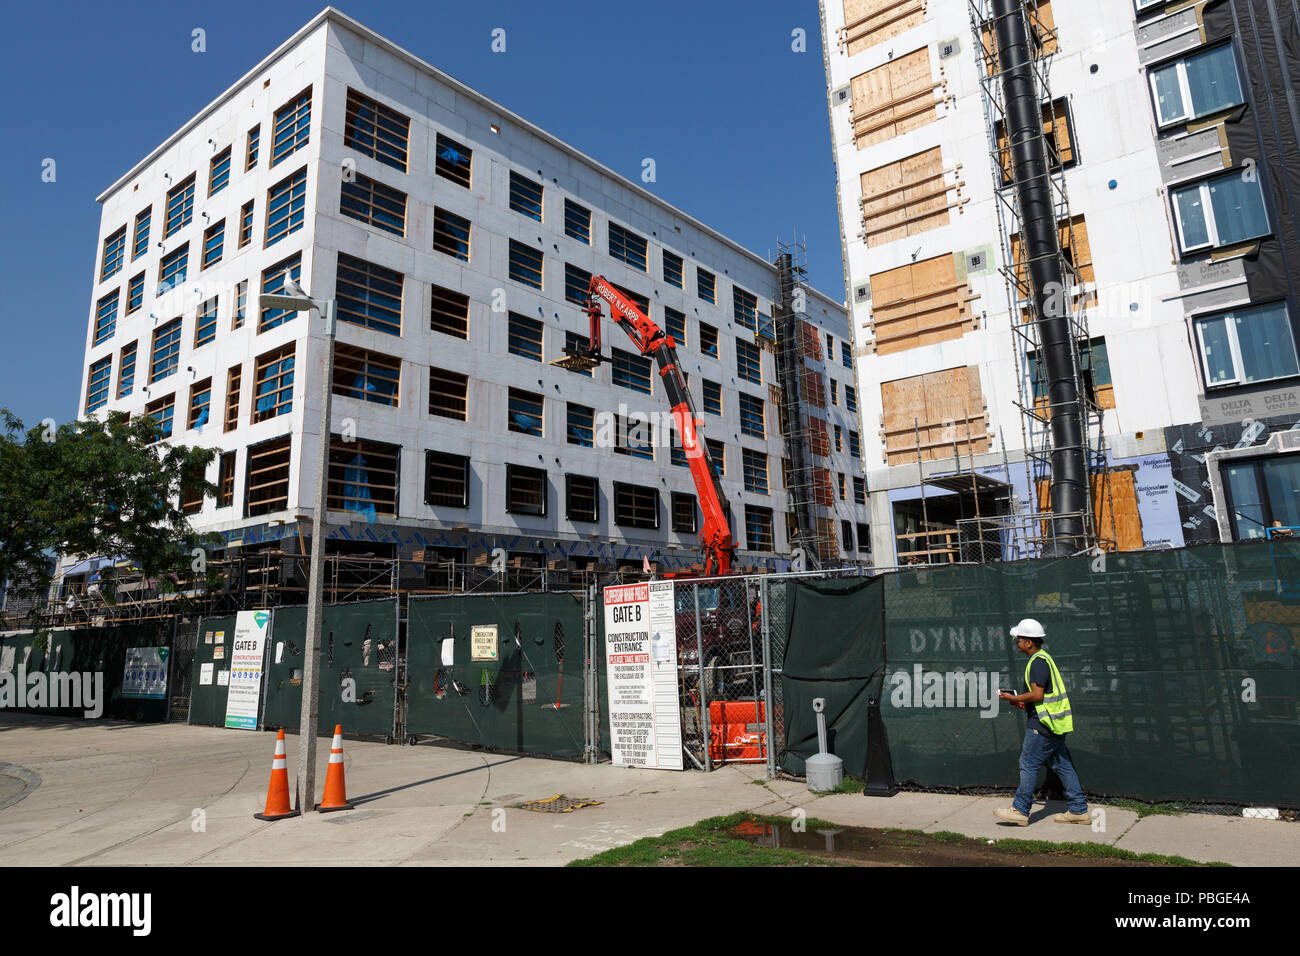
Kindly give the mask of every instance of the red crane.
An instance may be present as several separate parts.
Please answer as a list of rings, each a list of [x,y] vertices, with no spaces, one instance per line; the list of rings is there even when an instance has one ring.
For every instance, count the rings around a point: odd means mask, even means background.
[[[567,368],[587,371],[606,359],[601,353],[601,300],[609,303],[611,315],[633,341],[641,353],[655,361],[664,384],[676,428],[696,487],[703,520],[699,538],[705,556],[704,575],[729,574],[735,545],[727,518],[725,498],[706,444],[699,440],[697,432],[701,424],[681,374],[674,341],[630,300],[603,277],[598,275],[592,277],[589,287],[589,304],[584,310],[591,320],[587,350],[566,350],[566,357],[554,363]]]

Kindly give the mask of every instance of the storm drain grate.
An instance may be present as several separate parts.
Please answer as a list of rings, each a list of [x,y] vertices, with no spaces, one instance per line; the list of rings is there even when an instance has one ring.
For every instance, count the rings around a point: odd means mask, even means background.
[[[553,813],[568,813],[583,807],[601,805],[601,802],[583,798],[570,798],[559,795],[547,799],[529,802],[519,805],[519,808],[536,812]]]

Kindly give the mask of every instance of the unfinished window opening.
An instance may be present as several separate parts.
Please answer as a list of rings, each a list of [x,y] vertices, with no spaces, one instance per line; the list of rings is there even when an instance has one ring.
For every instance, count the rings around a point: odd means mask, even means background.
[[[509,208],[539,222],[543,221],[543,185],[528,178],[512,170],[509,179]]]
[[[465,508],[469,506],[470,462],[468,457],[428,450],[426,459],[425,503],[431,506]]]
[[[228,371],[225,413],[223,427],[223,432],[229,432],[238,427],[240,406],[240,398],[242,378],[242,364],[231,367]]]
[[[287,509],[290,478],[291,437],[286,435],[279,438],[250,447],[247,460],[245,515],[251,517]]]
[[[465,188],[471,188],[472,149],[438,132],[436,139],[435,164],[435,173]]]
[[[429,403],[428,408],[429,414],[467,422],[467,394],[468,378],[466,374],[430,367]]]
[[[347,95],[344,138],[344,145],[391,167],[406,173],[410,118],[354,90],[349,89]]]
[[[599,483],[597,477],[568,474],[566,478],[566,517],[573,521],[596,522],[599,518]]]
[[[508,513],[545,516],[547,509],[547,484],[546,471],[507,463],[506,470],[506,509]]]
[[[405,193],[355,172],[351,180],[344,179],[341,185],[340,214],[399,236],[404,236],[407,198]]]
[[[432,285],[431,330],[468,340],[469,296],[436,285]]]
[[[543,289],[543,255],[542,251],[512,239],[509,242],[508,274],[511,279],[539,290]]]
[[[659,493],[655,488],[615,482],[613,488],[613,503],[615,524],[622,527],[649,529],[657,529],[659,525]]]
[[[591,210],[569,199],[565,199],[564,205],[565,213],[565,223],[564,227],[565,235],[587,245],[591,245]]]
[[[1063,97],[1044,104],[1041,109],[1042,123],[1048,154],[1048,161],[1053,172],[1076,167],[1077,161],[1068,99]],[[1004,120],[996,120],[995,129],[999,164],[1001,168],[1001,186],[1010,186],[1014,180],[1014,159]]]
[[[401,360],[396,357],[336,342],[334,359],[333,394],[394,407],[399,405]]]
[[[255,365],[254,388],[254,402],[251,420],[253,424],[292,412],[295,354],[295,342],[289,344],[258,357]]]
[[[470,240],[471,224],[469,220],[444,209],[435,207],[433,222],[433,249],[463,261],[470,261]]]
[[[746,540],[748,549],[753,551],[770,552],[774,551],[775,547],[772,509],[752,506],[745,506]]]
[[[331,440],[327,496],[327,508],[331,510],[356,512],[372,520],[377,515],[396,516],[399,479],[400,446],[356,438],[346,442],[341,435],[331,435]]]
[[[671,496],[672,522],[672,531],[679,533],[697,533],[697,517],[696,498],[693,494],[673,492]]]

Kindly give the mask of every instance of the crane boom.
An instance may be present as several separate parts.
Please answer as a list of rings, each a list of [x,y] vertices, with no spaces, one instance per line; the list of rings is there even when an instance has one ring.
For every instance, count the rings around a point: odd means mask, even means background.
[[[642,354],[655,362],[664,385],[673,418],[695,485],[703,519],[699,540],[705,556],[704,571],[705,575],[730,573],[733,552],[736,546],[731,533],[726,510],[726,500],[706,444],[697,436],[700,424],[693,401],[682,377],[674,340],[629,299],[602,276],[592,276],[589,288],[589,304],[585,309],[590,321],[588,350],[570,354],[558,363],[573,368],[589,369],[602,360],[600,326],[603,300],[609,304],[611,316],[620,325]]]

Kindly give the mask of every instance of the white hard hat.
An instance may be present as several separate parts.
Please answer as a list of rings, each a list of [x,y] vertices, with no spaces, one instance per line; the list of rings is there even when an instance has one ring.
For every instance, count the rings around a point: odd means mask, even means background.
[[[1040,622],[1035,619],[1029,618],[1021,620],[1010,632],[1011,636],[1018,638],[1028,638],[1041,640],[1045,638],[1045,632]]]

